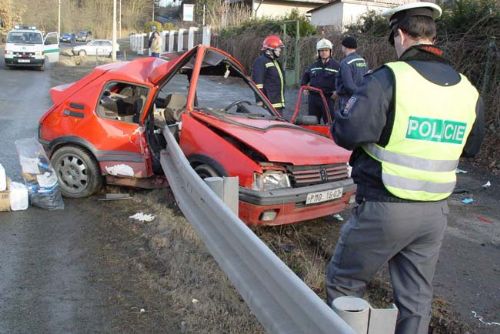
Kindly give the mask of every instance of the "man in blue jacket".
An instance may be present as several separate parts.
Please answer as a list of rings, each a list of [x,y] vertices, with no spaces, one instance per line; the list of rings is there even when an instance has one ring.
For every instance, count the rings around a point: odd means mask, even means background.
[[[342,51],[346,57],[341,61],[339,73],[337,76],[336,85],[337,89],[336,93],[339,100],[339,109],[343,110],[347,102],[361,84],[364,76],[368,70],[368,68],[365,59],[360,56],[356,51],[357,47],[357,42],[355,38],[348,36],[343,39],[341,43],[342,45]]]
[[[318,55],[318,59],[305,72],[301,81],[301,85],[306,85],[308,84],[313,87],[321,89],[327,101],[330,113],[333,113],[334,104],[331,98],[335,89],[335,78],[338,73],[339,65],[332,57],[332,50],[333,44],[327,39],[323,38],[317,42],[316,48]],[[324,105],[319,93],[312,91],[309,94],[308,105],[309,111],[309,115],[315,115],[318,119],[318,124],[322,119],[326,124]]]

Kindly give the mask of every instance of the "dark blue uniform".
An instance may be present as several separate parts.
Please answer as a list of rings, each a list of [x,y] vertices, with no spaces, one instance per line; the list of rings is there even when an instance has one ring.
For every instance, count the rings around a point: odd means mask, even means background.
[[[270,101],[272,105],[277,111],[281,113],[285,106],[284,91],[285,83],[284,72],[279,62],[275,59],[273,59],[264,53],[263,53],[254,61],[252,72],[252,78],[258,87]]]
[[[339,63],[330,57],[324,64],[320,58],[306,70],[301,81],[301,85],[308,85],[321,89],[326,99],[331,113],[333,113],[333,102],[330,98],[335,90],[335,78],[339,71]],[[317,116],[319,121],[324,118],[324,112],[323,103],[319,94],[311,91],[308,99],[309,107],[309,114]]]
[[[358,54],[354,52],[345,57],[340,63],[340,70],[336,80],[337,94],[339,97],[339,109],[343,109],[349,99],[363,82],[363,77],[368,70],[368,67],[365,60]]]

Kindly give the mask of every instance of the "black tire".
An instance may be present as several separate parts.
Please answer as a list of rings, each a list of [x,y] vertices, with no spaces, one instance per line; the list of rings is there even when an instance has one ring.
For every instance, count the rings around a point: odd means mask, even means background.
[[[80,147],[72,146],[63,146],[52,155],[51,162],[57,174],[62,195],[71,198],[81,198],[90,196],[96,193],[102,187],[103,181],[99,167],[93,156]]]
[[[195,167],[194,168],[195,172],[203,179],[210,177],[216,177],[220,176],[219,174],[214,168],[207,164],[202,164]]]
[[[86,55],[86,51],[82,50],[81,49],[78,53],[79,56],[82,57],[86,57],[87,53]]]

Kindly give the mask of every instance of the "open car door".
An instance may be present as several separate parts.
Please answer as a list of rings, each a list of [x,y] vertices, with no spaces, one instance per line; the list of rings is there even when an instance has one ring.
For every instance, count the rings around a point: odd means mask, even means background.
[[[59,61],[59,56],[60,52],[59,45],[59,40],[57,32],[50,32],[45,35],[44,40],[44,54],[49,63],[53,63]]]
[[[290,121],[292,123],[327,136],[331,138],[330,130],[332,123],[332,118],[327,101],[323,93],[320,89],[310,86],[301,86],[299,91],[294,113]],[[310,95],[312,91],[320,96],[323,104],[323,116],[321,120],[315,115],[310,115],[309,110],[308,99],[306,95],[306,90]]]

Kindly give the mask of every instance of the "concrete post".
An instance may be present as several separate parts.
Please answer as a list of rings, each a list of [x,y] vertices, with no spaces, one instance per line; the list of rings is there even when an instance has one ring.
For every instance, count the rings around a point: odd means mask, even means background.
[[[170,31],[169,34],[169,44],[168,51],[169,53],[174,52],[174,48],[175,40],[174,41],[175,35],[175,31]]]
[[[161,39],[161,50],[160,55],[161,53],[166,51],[166,44],[167,46],[166,40],[167,36],[169,33],[169,31],[163,31],[160,33]]]
[[[204,26],[203,28],[203,32],[202,43],[203,45],[210,46],[211,40],[211,30],[210,26]]]
[[[177,50],[178,52],[182,52],[184,49],[184,35],[185,31],[187,30],[182,28],[178,30],[178,37]]]
[[[188,50],[193,48],[195,44],[195,32],[199,31],[197,27],[190,27],[188,33],[188,47],[187,45]]]

